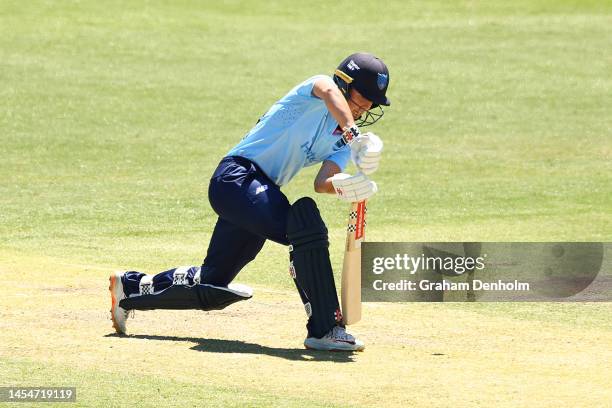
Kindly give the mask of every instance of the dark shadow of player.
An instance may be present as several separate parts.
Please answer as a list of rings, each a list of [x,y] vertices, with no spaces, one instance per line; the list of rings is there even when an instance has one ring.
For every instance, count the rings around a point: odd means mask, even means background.
[[[340,352],[321,351],[298,348],[284,348],[263,346],[258,344],[235,340],[213,339],[190,337],[167,336],[151,335],[120,335],[112,332],[104,337],[121,337],[151,340],[174,341],[184,341],[198,343],[190,348],[196,351],[214,353],[233,353],[262,354],[294,361],[330,361],[343,363],[355,361],[353,357],[357,353],[344,351]]]

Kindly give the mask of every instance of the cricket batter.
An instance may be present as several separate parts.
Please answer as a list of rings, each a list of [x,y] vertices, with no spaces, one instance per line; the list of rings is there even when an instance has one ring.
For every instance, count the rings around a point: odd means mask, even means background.
[[[382,106],[389,106],[390,102],[386,95],[389,82],[389,72],[382,60],[368,53],[355,53],[343,60],[332,77],[324,75],[314,76],[297,85],[271,107],[245,136],[221,161],[211,178],[208,192],[210,204],[219,216],[202,267],[181,267],[171,269],[153,276],[134,271],[114,273],[110,279],[112,325],[118,333],[126,333],[126,320],[131,310],[174,309],[219,310],[237,301],[249,299],[253,292],[248,286],[231,283],[243,267],[255,258],[267,239],[289,247],[290,259],[289,269],[307,313],[307,334],[304,344],[308,349],[358,351],[364,349],[364,343],[345,331],[341,323],[341,313],[329,258],[327,229],[313,198],[304,197],[291,204],[281,190],[302,168],[322,163],[313,184],[315,192],[335,195],[339,199],[351,202],[367,199],[377,192],[377,185],[367,177],[378,168],[382,147],[380,139],[372,133],[361,134],[359,127],[371,125],[383,116]],[[353,176],[342,173],[351,158],[359,171]]]

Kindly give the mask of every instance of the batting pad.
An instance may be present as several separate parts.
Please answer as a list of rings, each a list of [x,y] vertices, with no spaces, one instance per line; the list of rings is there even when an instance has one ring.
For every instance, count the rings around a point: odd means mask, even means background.
[[[327,334],[337,322],[340,317],[338,299],[329,257],[327,229],[322,219],[315,203],[311,198],[306,197],[300,199],[293,204],[289,212],[287,227],[287,236],[291,246],[290,260],[293,266],[294,279],[303,301],[306,300],[305,306],[309,319],[307,325],[309,336],[320,338]]]
[[[127,310],[142,310],[165,309],[181,310],[188,309],[199,309],[207,311],[214,310],[220,310],[238,301],[250,299],[253,294],[252,289],[246,285],[236,284],[230,284],[226,287],[220,287],[208,284],[200,284],[188,285],[175,283],[171,286],[158,292],[153,292],[149,294],[139,294],[121,300],[119,306]]]

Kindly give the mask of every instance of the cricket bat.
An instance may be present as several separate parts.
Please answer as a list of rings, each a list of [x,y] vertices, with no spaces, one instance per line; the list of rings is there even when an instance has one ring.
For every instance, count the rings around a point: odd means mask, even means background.
[[[365,229],[366,223],[365,219],[367,210],[366,205],[367,200],[351,203],[347,231],[346,242],[342,273],[341,292],[342,322],[346,325],[354,324],[361,319],[361,244],[365,238]]]

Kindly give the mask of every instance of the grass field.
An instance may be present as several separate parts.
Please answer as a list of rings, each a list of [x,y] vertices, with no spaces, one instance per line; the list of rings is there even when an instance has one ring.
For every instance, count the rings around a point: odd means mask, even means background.
[[[2,1],[0,7],[0,272],[5,288],[0,299],[0,385],[70,385],[78,387],[78,405],[85,406],[203,406],[546,406],[610,406],[611,400],[609,368],[612,364],[612,304],[365,304],[363,321],[351,329],[367,342],[366,352],[353,355],[309,352],[302,349],[304,313],[286,268],[286,248],[270,243],[237,279],[255,287],[255,298],[220,312],[145,312],[130,321],[131,337],[114,337],[109,319],[108,274],[115,269],[137,269],[152,273],[174,266],[201,263],[215,218],[206,198],[208,179],[220,159],[280,95],[311,74],[330,73],[348,53],[364,49],[382,57],[390,68],[390,109],[374,129],[385,141],[384,163],[375,178],[381,190],[368,206],[369,241],[611,241],[612,232],[612,1],[527,1],[333,2],[57,1]],[[332,262],[341,264],[345,205],[327,197],[316,197],[330,230]],[[315,168],[305,169],[284,191],[291,200],[311,194]]]

